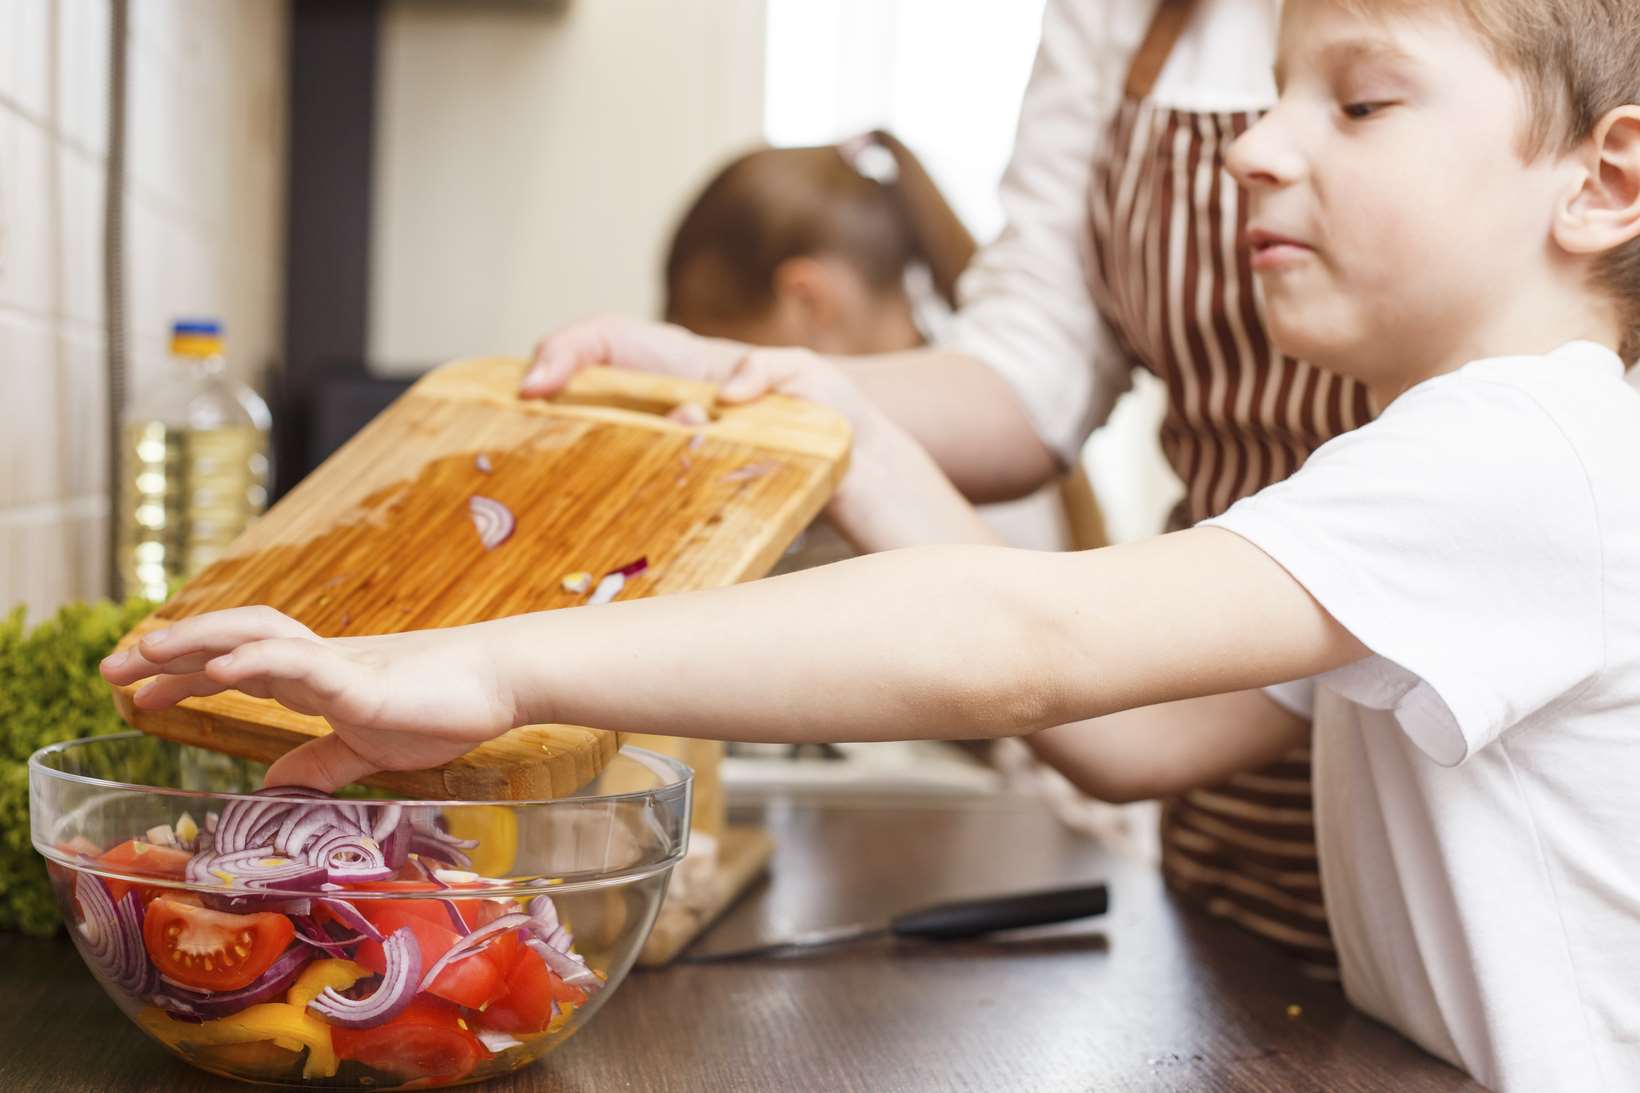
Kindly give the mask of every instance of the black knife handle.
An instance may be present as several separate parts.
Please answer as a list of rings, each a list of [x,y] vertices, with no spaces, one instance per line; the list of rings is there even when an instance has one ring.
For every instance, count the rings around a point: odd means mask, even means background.
[[[890,931],[897,936],[942,940],[970,938],[998,931],[1059,923],[1106,913],[1109,903],[1108,887],[1102,883],[1081,887],[1049,890],[1006,896],[951,902],[911,911],[895,917],[890,924]]]

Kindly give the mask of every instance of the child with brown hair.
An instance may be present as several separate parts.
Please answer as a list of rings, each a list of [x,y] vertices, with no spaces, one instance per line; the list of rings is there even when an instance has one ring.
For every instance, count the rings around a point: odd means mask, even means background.
[[[185,620],[103,665],[118,683],[159,675],[136,699],[147,708],[233,687],[326,715],[336,731],[275,763],[268,779],[334,787],[378,769],[434,766],[519,723],[566,722],[683,735],[777,741],[1024,733],[1158,703],[1155,749],[1174,767],[1248,766],[1301,740],[1314,716],[1317,819],[1326,894],[1350,1000],[1490,1086],[1521,1091],[1640,1089],[1640,845],[1634,798],[1640,765],[1640,398],[1623,380],[1623,361],[1640,354],[1640,16],[1629,0],[1288,0],[1282,17],[1278,105],[1234,145],[1230,166],[1252,203],[1247,242],[1280,347],[1366,384],[1381,415],[1319,449],[1298,473],[1202,525],[1146,542],[1069,555],[956,546],[895,551],[737,588],[409,634],[323,640],[278,613],[252,607]],[[890,526],[912,508],[956,526],[971,515],[919,448],[854,392],[844,375],[796,352],[759,357],[757,381],[832,402],[857,421],[859,463],[843,486],[842,511]],[[1224,704],[1207,723],[1195,703],[1297,680],[1279,693],[1296,715],[1280,724]]]
[[[801,346],[820,352],[847,354],[888,353],[927,341],[927,300],[918,300],[919,288],[954,307],[956,280],[975,252],[974,240],[915,155],[895,137],[879,129],[834,146],[759,149],[737,157],[714,176],[692,202],[675,231],[665,265],[665,319],[699,334],[761,345]]]

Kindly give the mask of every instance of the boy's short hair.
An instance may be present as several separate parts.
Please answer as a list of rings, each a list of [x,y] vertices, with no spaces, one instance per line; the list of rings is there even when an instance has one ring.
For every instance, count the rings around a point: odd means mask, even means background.
[[[1591,135],[1604,115],[1621,106],[1640,103],[1640,0],[1344,0],[1346,6],[1369,17],[1440,4],[1462,13],[1478,33],[1500,68],[1521,78],[1527,109],[1527,124],[1520,150],[1527,161],[1549,152],[1567,152]],[[1621,306],[1625,332],[1620,352],[1626,363],[1640,358],[1640,239],[1602,255],[1595,268],[1595,288],[1612,295]]]

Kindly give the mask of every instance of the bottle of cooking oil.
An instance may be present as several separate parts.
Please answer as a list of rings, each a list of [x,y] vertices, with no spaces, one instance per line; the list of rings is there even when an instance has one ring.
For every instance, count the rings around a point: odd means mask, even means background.
[[[253,391],[226,375],[221,324],[212,320],[177,321],[172,328],[170,374],[144,385],[124,417],[119,521],[121,570],[125,592],[162,600],[171,581],[191,576],[210,564],[265,506],[269,476],[268,442],[271,420],[266,403]]]

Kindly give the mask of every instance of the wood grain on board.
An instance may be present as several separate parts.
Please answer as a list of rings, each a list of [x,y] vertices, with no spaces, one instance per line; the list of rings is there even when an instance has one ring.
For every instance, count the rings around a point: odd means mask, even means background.
[[[534,611],[577,607],[589,593],[565,588],[567,575],[600,576],[645,557],[649,568],[626,582],[619,599],[723,586],[764,575],[829,498],[847,463],[850,434],[845,420],[821,405],[775,395],[744,406],[718,407],[710,385],[606,368],[587,369],[556,401],[522,400],[515,395],[525,362],[508,357],[455,361],[427,375],[309,476],[121,644],[191,614],[250,604],[273,605],[327,638],[451,626]],[[592,728],[551,725],[520,728],[439,769],[381,774],[369,782],[409,796],[468,800],[539,799],[570,793],[598,774],[620,744],[614,735]],[[122,716],[144,732],[265,762],[330,729],[321,719],[293,713],[276,703],[233,693],[191,700],[169,711],[136,710],[127,687],[115,695]],[[517,528],[508,540],[486,550],[468,509],[474,496],[496,500],[513,512]],[[675,424],[664,414],[685,401],[707,407],[712,420],[699,428]]]

